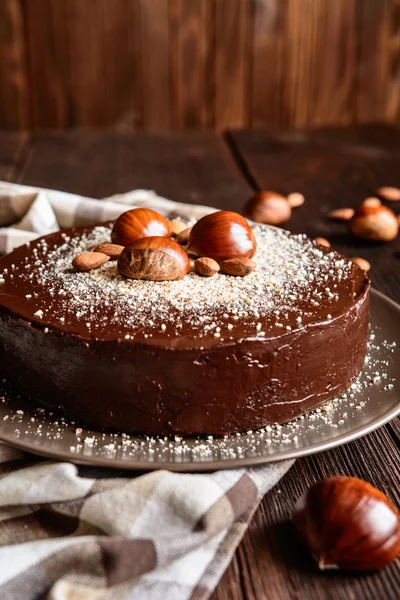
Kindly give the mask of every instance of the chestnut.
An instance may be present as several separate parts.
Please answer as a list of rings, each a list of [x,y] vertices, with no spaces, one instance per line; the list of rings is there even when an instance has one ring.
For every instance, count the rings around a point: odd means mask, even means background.
[[[135,208],[127,211],[120,215],[114,224],[111,235],[111,239],[114,244],[125,246],[138,239],[155,236],[170,237],[172,232],[171,226],[170,222],[157,212],[146,208]]]
[[[250,198],[245,206],[244,211],[245,216],[258,223],[268,224],[276,226],[281,226],[288,222],[292,213],[291,205],[286,197],[276,192],[270,191],[260,191]]]
[[[356,210],[349,222],[349,227],[350,231],[355,237],[367,240],[388,242],[393,240],[397,237],[399,229],[399,224],[396,214],[386,206],[367,203],[362,203]]]
[[[337,476],[320,481],[311,487],[298,501],[293,516],[293,522],[300,535],[316,560],[320,568],[338,568],[363,571],[383,568],[390,564],[400,553],[400,513],[383,493],[368,483],[357,478],[344,476]]]
[[[255,254],[256,248],[256,241],[252,230],[246,219],[237,213],[229,211],[219,211],[202,217],[191,229],[187,250],[189,254],[193,254],[199,257],[206,257],[211,258],[219,263],[230,258],[243,257],[250,258]]]
[[[177,280],[182,278],[190,271],[190,261],[187,255],[180,245],[171,239],[158,236],[154,236],[136,240],[124,248],[118,260],[118,269],[122,276],[133,279],[143,279],[153,281],[160,281]]]

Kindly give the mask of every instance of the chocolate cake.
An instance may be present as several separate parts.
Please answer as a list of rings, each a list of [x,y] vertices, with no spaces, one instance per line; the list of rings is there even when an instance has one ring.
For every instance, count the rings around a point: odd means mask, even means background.
[[[219,273],[207,279],[192,271],[180,280],[159,282],[125,279],[119,274],[116,261],[109,261],[96,271],[78,273],[70,266],[74,257],[111,239],[109,224],[55,233],[19,248],[0,260],[0,353],[1,369],[24,395],[70,417],[96,427],[156,434],[225,434],[288,421],[343,393],[358,377],[366,355],[369,312],[369,280],[365,273],[349,260],[307,238],[268,226],[254,226],[253,231],[257,242],[256,269],[246,277],[233,277]]]

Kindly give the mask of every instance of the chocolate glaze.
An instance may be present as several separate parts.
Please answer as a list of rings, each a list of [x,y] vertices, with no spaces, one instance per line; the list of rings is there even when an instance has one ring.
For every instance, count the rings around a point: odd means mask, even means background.
[[[173,333],[173,320],[162,329],[162,317],[133,330],[123,320],[112,322],[113,305],[105,307],[93,320],[90,327],[73,311],[65,312],[65,320],[60,320],[58,308],[69,299],[53,296],[59,282],[49,285],[35,267],[35,262],[52,269],[51,249],[65,245],[65,235],[72,237],[91,232],[90,227],[47,236],[44,250],[40,240],[16,250],[0,260],[0,269],[5,280],[0,285],[0,358],[3,371],[9,375],[22,393],[74,418],[98,427],[155,434],[224,434],[287,421],[343,393],[358,376],[366,355],[369,314],[369,279],[356,265],[351,267],[349,276],[339,281],[333,277],[322,284],[311,282],[310,286],[333,284],[338,292],[338,299],[331,303],[322,299],[318,307],[310,306],[307,299],[299,300],[304,317],[301,326],[296,328],[296,313],[288,314],[286,323],[292,330],[277,326],[276,317],[260,317],[264,335],[255,330],[254,323],[245,318],[238,319],[230,328],[217,306],[214,314],[221,324],[220,336],[200,331],[188,321],[183,322],[179,334]],[[37,312],[47,307],[44,316]],[[27,272],[33,273],[28,282]]]

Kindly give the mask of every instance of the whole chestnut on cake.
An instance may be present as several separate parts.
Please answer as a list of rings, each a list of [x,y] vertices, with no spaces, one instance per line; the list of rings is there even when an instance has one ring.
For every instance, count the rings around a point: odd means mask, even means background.
[[[245,206],[244,211],[245,216],[258,223],[268,224],[276,226],[281,226],[288,222],[292,213],[291,205],[286,197],[276,192],[270,191],[260,191],[250,198],[250,199]]]
[[[355,237],[367,240],[388,242],[393,240],[397,237],[399,230],[399,224],[396,214],[386,206],[367,203],[362,203],[356,210],[349,222],[349,228],[351,232]]]
[[[321,569],[338,567],[349,570],[373,570],[386,567],[400,554],[400,517],[398,511],[385,495],[368,483],[357,478],[342,476],[322,480],[311,487],[297,503],[293,517],[294,524]]]
[[[229,258],[242,257],[250,258],[255,255],[256,247],[256,241],[252,230],[245,218],[237,213],[229,211],[219,211],[202,217],[193,227],[191,231],[187,249],[189,253],[201,257],[208,257],[220,262]]]
[[[118,269],[121,274],[127,278],[157,281],[177,280],[183,278],[188,272],[190,268],[190,261],[187,255],[180,245],[171,239],[157,236],[153,236],[140,239],[133,242],[124,248],[118,260]]]
[[[142,208],[136,208],[121,214],[114,224],[111,235],[112,243],[125,246],[136,240],[147,237],[155,236],[170,237],[172,232],[170,222],[159,213],[150,209]]]

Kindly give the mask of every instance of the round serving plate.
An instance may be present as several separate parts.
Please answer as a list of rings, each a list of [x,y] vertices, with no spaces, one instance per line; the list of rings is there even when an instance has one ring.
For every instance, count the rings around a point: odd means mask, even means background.
[[[371,331],[367,361],[358,382],[342,397],[332,401],[323,407],[287,424],[224,437],[182,438],[154,438],[123,433],[119,434],[105,433],[91,429],[29,403],[13,392],[11,383],[0,377],[0,440],[23,450],[50,458],[101,467],[144,470],[165,469],[176,471],[200,471],[249,466],[298,457],[323,451],[344,444],[369,433],[400,414],[400,388],[396,376],[400,371],[400,306],[379,292],[371,290]]]

